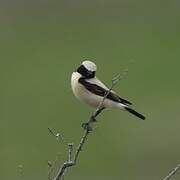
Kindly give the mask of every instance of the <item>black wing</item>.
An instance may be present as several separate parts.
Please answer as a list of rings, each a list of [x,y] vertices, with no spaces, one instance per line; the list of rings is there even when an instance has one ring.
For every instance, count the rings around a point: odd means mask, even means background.
[[[105,97],[104,96],[107,94],[108,90],[104,89],[105,88],[99,86],[96,84],[91,83],[86,81],[84,78],[80,78],[79,80],[79,84],[80,82],[86,89],[95,94],[99,96]],[[113,101],[129,105],[132,105],[132,103],[120,97],[116,94],[112,92],[110,92],[107,96],[107,98]]]

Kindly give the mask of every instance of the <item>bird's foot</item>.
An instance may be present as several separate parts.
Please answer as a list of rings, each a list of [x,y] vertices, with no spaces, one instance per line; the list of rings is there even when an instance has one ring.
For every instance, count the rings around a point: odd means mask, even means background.
[[[96,118],[94,118],[96,117],[92,115],[90,121],[91,122],[97,122]]]
[[[82,127],[89,132],[91,132],[93,129],[90,124],[89,121],[88,123],[84,123],[83,122]]]
[[[90,119],[87,123],[83,123],[82,126],[84,129],[90,132],[94,129],[92,127],[91,124],[96,122],[97,122],[97,121],[94,115],[92,115]]]

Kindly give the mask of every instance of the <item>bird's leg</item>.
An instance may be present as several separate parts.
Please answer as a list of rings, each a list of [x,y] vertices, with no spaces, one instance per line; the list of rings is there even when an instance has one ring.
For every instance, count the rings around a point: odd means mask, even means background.
[[[96,118],[105,108],[106,107],[100,107],[100,109],[99,107],[91,117],[92,122],[96,122],[97,121]]]
[[[82,124],[82,127],[86,130],[90,132],[93,130],[91,124],[94,122],[96,122],[96,120],[94,116],[95,115],[92,115],[89,120],[88,122]]]
[[[82,126],[83,128],[89,131],[92,131],[91,123],[97,122],[96,118],[105,108],[106,107],[101,107],[97,109],[93,115],[92,115],[87,123],[83,123]]]

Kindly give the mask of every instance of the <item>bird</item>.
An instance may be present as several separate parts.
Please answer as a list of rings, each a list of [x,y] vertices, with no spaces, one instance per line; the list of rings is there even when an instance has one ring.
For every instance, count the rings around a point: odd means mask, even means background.
[[[77,99],[78,99],[82,102],[94,108],[98,108],[101,102],[104,109],[114,109],[112,108],[123,110],[128,112],[143,120],[145,120],[145,116],[139,113],[132,108],[132,104],[131,102],[120,97],[116,92],[112,90],[110,92],[109,88],[96,77],[97,65],[93,62],[88,60],[84,60],[80,65],[72,74],[71,77],[71,86],[73,93]],[[105,100],[104,96],[106,96]],[[108,94],[107,96],[105,95]]]

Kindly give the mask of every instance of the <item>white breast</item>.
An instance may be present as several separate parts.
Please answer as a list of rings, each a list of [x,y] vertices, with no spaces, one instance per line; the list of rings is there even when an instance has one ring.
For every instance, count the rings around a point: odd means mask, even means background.
[[[78,72],[73,72],[71,79],[71,84],[72,90],[75,96],[81,101],[91,106],[96,108],[102,100],[102,97],[95,95],[90,92],[82,85],[78,82],[79,78],[82,77]]]

